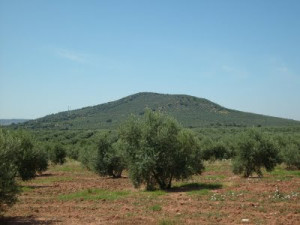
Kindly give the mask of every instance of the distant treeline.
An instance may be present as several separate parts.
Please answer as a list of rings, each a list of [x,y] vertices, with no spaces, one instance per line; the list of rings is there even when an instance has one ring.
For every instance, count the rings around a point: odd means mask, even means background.
[[[22,123],[28,121],[28,119],[0,119],[0,125],[4,126],[8,126],[9,125]]]

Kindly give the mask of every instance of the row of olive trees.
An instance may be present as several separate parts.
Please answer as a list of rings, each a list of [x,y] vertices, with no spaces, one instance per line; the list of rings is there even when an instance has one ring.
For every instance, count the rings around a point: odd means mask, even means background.
[[[13,204],[16,200],[16,196],[19,189],[16,180],[17,177],[19,177],[23,180],[28,180],[34,178],[36,174],[46,170],[48,166],[47,154],[43,151],[35,147],[31,138],[27,133],[21,132],[13,134],[11,132],[0,129],[0,212],[4,209],[5,205],[9,205]]]
[[[274,167],[276,165],[280,163],[284,163],[288,169],[300,169],[300,138],[295,135],[288,135],[269,133],[264,133],[259,129],[255,129],[251,128],[240,133],[239,134],[226,136],[218,140],[214,140],[209,137],[200,137],[201,141],[200,146],[202,151],[203,159],[211,161],[225,159],[233,159],[233,171],[236,173],[243,173],[246,177],[254,172],[261,176],[261,168],[265,167],[267,171],[271,171]]]
[[[203,160],[233,158],[233,172],[248,177],[255,173],[259,176],[262,176],[262,167],[271,172],[278,163],[287,162],[287,156],[293,155],[287,151],[284,155],[280,149],[285,149],[271,136],[264,134],[258,130],[251,129],[229,140],[229,138],[227,143],[221,142],[214,143],[208,139],[204,139],[200,140],[191,130],[184,129],[173,119],[157,112],[147,111],[143,118],[132,117],[124,124],[120,128],[117,132],[109,132],[102,135],[96,148],[91,147],[81,152],[79,158],[82,163],[102,176],[111,176],[115,178],[120,177],[124,169],[127,169],[130,177],[135,187],[145,184],[147,189],[152,189],[158,187],[162,189],[170,188],[173,179],[185,179],[194,174],[200,174],[203,170]],[[298,145],[297,151],[299,152],[300,149]]]
[[[65,149],[59,145],[49,146],[46,148],[40,144],[35,142],[33,138],[27,133],[23,131],[21,132],[13,132],[6,130],[0,129],[0,212],[4,210],[5,206],[12,205],[16,201],[19,190],[17,179],[26,180],[32,179],[38,174],[47,170],[49,160],[55,164],[60,164],[64,163],[66,155]]]

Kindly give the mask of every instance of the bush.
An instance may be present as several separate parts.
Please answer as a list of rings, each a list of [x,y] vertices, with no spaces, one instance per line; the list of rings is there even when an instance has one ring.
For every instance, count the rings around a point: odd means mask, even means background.
[[[204,168],[202,163],[198,140],[190,131],[182,129],[175,120],[159,113],[147,110],[144,116],[140,121],[137,117],[133,117],[124,124],[120,130],[120,137],[124,147],[128,164],[130,177],[135,187],[138,187],[142,184],[146,184],[146,189],[154,189],[157,185],[162,189],[171,188],[172,179],[184,179],[189,177],[194,174],[200,174]]]
[[[273,140],[266,136],[256,130],[249,130],[242,135],[238,143],[237,155],[234,159],[233,164],[233,172],[236,174],[243,174],[244,177],[250,177],[254,172],[260,177],[263,175],[261,169],[263,166],[268,171],[272,171],[276,165],[279,161],[279,151],[277,146]]]
[[[52,150],[51,149],[50,155],[50,159],[52,163],[57,164],[61,164],[65,163],[66,159],[66,151],[64,147],[62,145],[56,144]]]
[[[111,176],[115,178],[117,178],[121,177],[122,171],[124,170],[125,166],[125,161],[120,146],[120,142],[117,142],[117,137],[112,137],[112,135],[105,134],[100,137],[96,159],[95,170],[97,173],[103,176]]]

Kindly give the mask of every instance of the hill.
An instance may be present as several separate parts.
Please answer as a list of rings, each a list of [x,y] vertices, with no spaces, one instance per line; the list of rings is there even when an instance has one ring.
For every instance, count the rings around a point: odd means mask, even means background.
[[[142,92],[122,98],[116,101],[75,110],[63,112],[46,116],[35,120],[28,121],[22,124],[16,126],[18,127],[36,129],[98,129],[115,128],[127,119],[130,114],[134,114],[140,116],[144,114],[145,108],[149,108],[154,111],[159,111],[164,112],[176,118],[183,126],[188,127],[217,126],[287,126],[300,125],[300,121],[279,118],[243,112],[225,108],[206,99],[185,95],[176,95]]]
[[[28,121],[28,119],[0,119],[0,125],[5,126],[9,125],[14,124],[22,123]]]

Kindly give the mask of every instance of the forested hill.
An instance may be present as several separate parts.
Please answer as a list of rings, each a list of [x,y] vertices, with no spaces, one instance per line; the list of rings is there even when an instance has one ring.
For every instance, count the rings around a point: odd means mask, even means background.
[[[35,120],[31,120],[19,125],[13,125],[17,127],[36,129],[90,129],[115,128],[127,119],[130,114],[134,114],[140,116],[144,114],[146,108],[156,111],[164,112],[176,118],[183,126],[188,127],[215,126],[217,127],[222,126],[287,126],[300,125],[299,121],[292,120],[242,112],[225,108],[206,99],[185,95],[179,95],[161,94],[144,92],[128,96],[118,100],[98,105],[70,111],[62,112],[46,116]]]

